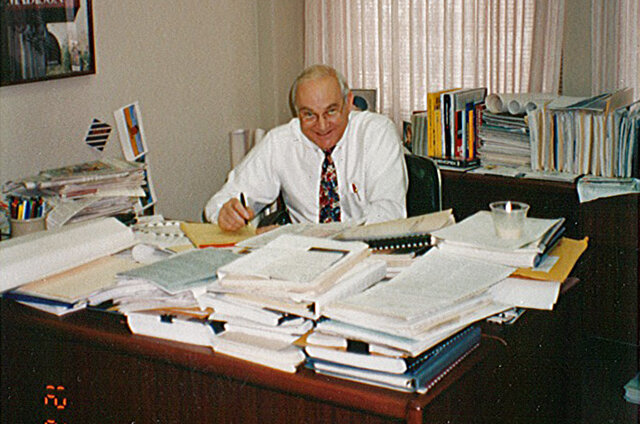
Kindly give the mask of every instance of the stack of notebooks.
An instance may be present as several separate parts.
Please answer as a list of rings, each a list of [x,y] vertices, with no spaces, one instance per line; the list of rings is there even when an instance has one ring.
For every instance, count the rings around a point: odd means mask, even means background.
[[[305,365],[318,373],[407,392],[425,393],[430,389],[452,369],[480,344],[481,332],[479,327],[470,326],[417,355],[412,356],[400,350],[323,333],[319,331],[310,334],[304,342],[305,350],[309,357]]]
[[[141,207],[140,199],[145,197],[145,164],[120,160],[114,158],[94,161],[42,171],[37,175],[19,180],[5,183],[3,192],[20,197],[36,196],[45,198],[52,208],[47,215],[47,228],[54,228],[69,223],[84,221],[94,218],[135,212]]]
[[[218,352],[288,372],[295,372],[296,368],[305,358],[304,351],[293,342],[311,329],[314,320],[319,318],[323,308],[334,300],[363,290],[382,279],[386,270],[384,262],[369,259],[370,252],[366,243],[341,241],[293,234],[283,234],[264,245],[219,268],[217,272],[218,278],[199,299],[201,306],[214,308],[211,318],[223,322],[225,330],[213,339],[213,349]]]

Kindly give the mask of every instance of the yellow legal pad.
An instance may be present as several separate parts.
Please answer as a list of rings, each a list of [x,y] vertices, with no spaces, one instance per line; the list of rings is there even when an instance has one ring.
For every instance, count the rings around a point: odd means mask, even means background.
[[[194,245],[199,248],[210,247],[229,247],[234,245],[239,242],[256,235],[256,231],[255,227],[248,225],[237,231],[233,232],[227,232],[222,230],[217,224],[207,223],[199,223],[181,222],[180,226],[185,235],[189,238]]]

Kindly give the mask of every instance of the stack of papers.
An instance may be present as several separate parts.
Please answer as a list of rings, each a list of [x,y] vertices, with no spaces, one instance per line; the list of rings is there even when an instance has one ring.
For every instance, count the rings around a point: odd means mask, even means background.
[[[211,346],[212,340],[217,332],[222,330],[220,326],[208,319],[208,312],[190,308],[174,308],[166,310],[158,310],[134,312],[127,313],[127,323],[132,333],[190,344],[205,346]]]
[[[63,315],[86,307],[89,297],[115,285],[116,273],[135,268],[138,264],[126,258],[115,256],[107,256],[91,262],[51,276],[39,279],[21,286],[10,292],[5,293],[4,297],[11,298],[56,315]]]
[[[382,282],[365,291],[335,302],[327,306],[323,312],[326,317],[369,329],[418,340],[428,339],[436,332],[446,330],[455,331],[476,321],[508,308],[508,306],[495,304],[487,291],[492,286],[509,276],[515,269],[507,266],[460,257],[432,249],[395,277],[388,281]]]
[[[345,242],[293,234],[284,234],[234,261],[218,269],[218,280],[216,284],[208,287],[207,293],[199,297],[202,306],[212,307],[214,311],[211,318],[224,321],[225,331],[214,339],[213,347],[216,351],[292,373],[305,358],[302,349],[292,343],[314,327],[312,319],[319,318],[322,308],[335,299],[363,290],[383,278],[385,271],[384,261],[366,261],[369,254],[368,246],[361,242]]]
[[[482,123],[479,129],[478,136],[480,140],[480,146],[478,149],[478,153],[481,158],[483,165],[497,165],[520,166],[530,167],[530,158],[531,154],[529,130],[524,114],[513,115],[508,113],[493,113],[486,110],[482,115]]]
[[[3,192],[18,196],[29,194],[44,197],[52,208],[47,215],[47,229],[56,228],[67,223],[84,221],[95,218],[135,212],[140,205],[139,199],[145,197],[145,168],[144,164],[119,160],[114,158],[89,162],[42,171],[38,175],[5,183]]]
[[[103,218],[90,221],[62,227],[57,229],[34,233],[4,241],[0,245],[0,291],[8,290],[29,282],[56,274],[115,253],[133,246],[135,242],[132,230],[114,218]]]
[[[538,265],[550,248],[552,248],[559,239],[564,230],[564,218],[553,219],[525,218],[525,226],[521,237],[516,239],[502,239],[496,235],[490,211],[480,211],[475,214],[454,225],[433,232],[439,250],[466,257],[475,258],[516,267],[532,267]]]

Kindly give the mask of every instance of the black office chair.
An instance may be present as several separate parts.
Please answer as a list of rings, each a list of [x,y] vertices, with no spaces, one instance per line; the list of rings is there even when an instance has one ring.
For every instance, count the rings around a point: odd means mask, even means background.
[[[409,182],[406,200],[407,216],[410,217],[435,212],[442,210],[441,177],[439,167],[431,158],[405,153],[405,160],[408,172]]]
[[[284,225],[292,223],[290,216],[286,207],[281,192],[278,197],[275,202],[274,202],[276,206],[274,211],[270,213],[265,215],[260,221],[258,225],[259,229],[261,227],[273,225]]]

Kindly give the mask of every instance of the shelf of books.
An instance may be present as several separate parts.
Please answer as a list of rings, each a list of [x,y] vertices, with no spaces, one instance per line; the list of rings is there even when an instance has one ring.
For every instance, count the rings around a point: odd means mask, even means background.
[[[481,167],[485,168],[506,167],[526,172],[571,175],[576,176],[585,175],[614,178],[638,177],[639,173],[640,111],[640,100],[634,100],[632,90],[625,88],[588,97],[575,97],[544,93],[494,93],[487,95],[487,88],[448,89],[427,93],[426,110],[413,111],[410,122],[405,122],[405,143],[414,154],[432,157],[441,167],[466,170]],[[413,134],[409,141],[408,134]]]

